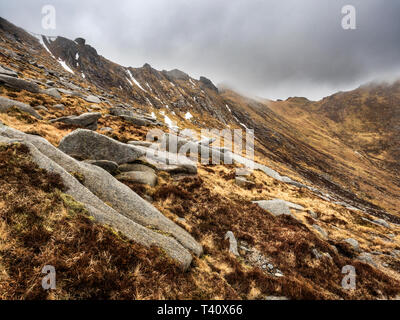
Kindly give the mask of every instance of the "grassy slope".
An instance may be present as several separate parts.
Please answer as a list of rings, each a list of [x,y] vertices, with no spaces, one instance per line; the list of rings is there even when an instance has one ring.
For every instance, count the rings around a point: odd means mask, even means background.
[[[365,223],[360,217],[371,217],[322,200],[311,193],[273,180],[257,171],[251,176],[257,186],[248,190],[234,185],[234,167],[201,167],[196,177],[172,177],[164,173],[159,173],[160,183],[156,188],[146,188],[140,185],[130,185],[137,193],[152,195],[156,207],[195,236],[205,247],[206,255],[195,259],[191,269],[183,274],[157,249],[146,249],[126,240],[109,229],[93,223],[78,204],[62,195],[62,184],[54,177],[40,170],[30,163],[26,150],[14,147],[1,149],[2,163],[1,179],[3,191],[0,198],[1,228],[1,298],[59,298],[194,299],[200,298],[221,299],[251,298],[260,299],[268,295],[285,295],[293,299],[310,298],[379,298],[393,296],[399,293],[398,274],[400,267],[394,258],[383,257],[390,267],[379,266],[383,272],[354,260],[355,253],[341,241],[345,238],[354,237],[365,251],[378,250],[388,254],[394,249],[400,249],[398,228],[391,230],[396,238],[388,239],[386,229]],[[49,113],[41,112],[45,120],[38,120],[15,110],[0,115],[0,120],[6,124],[23,131],[43,136],[55,145],[75,127],[58,124],[49,124],[48,119],[64,115],[84,113],[91,105],[78,97],[64,97],[59,101],[45,95],[12,90],[1,87],[1,94],[20,101],[48,107]],[[285,278],[277,278],[263,271],[246,258],[237,259],[228,254],[228,245],[222,238],[227,230],[232,230],[241,244],[244,240],[270,258],[271,262],[285,274]],[[298,203],[316,212],[319,216],[317,221],[305,214],[295,213],[301,224],[294,219],[272,217],[248,201],[259,199],[270,199],[278,197]],[[137,139],[143,140],[149,128],[139,128],[126,124],[117,118],[103,117],[99,122],[99,127],[111,126],[115,131],[110,136],[122,141]],[[341,269],[346,263],[357,267],[358,288],[355,292],[343,291],[340,286],[342,276]],[[42,275],[40,271],[45,263],[56,266],[58,287],[57,291],[45,292],[40,287]],[[269,149],[263,148],[264,153],[256,153],[259,159],[283,173],[298,177],[289,165],[282,164]],[[314,131],[315,147],[326,151],[338,141],[326,134],[325,139],[332,140],[325,149],[321,142],[326,140],[316,133],[317,128],[310,120],[309,127]],[[293,132],[285,132],[288,125],[273,118],[266,118],[278,133],[290,136]],[[24,76],[38,79],[43,78],[43,71],[23,66]],[[316,223],[329,233],[331,242],[324,241],[310,226]],[[236,102],[257,121],[266,121],[240,100]],[[333,259],[316,260],[311,252],[314,248],[331,255]],[[277,144],[278,152],[289,157],[293,151]],[[213,123],[211,118],[195,115],[206,124]],[[61,102],[67,107],[62,111],[51,107]],[[100,112],[105,116],[109,107],[102,102]],[[298,139],[305,139],[309,132],[299,131]],[[185,126],[181,118],[170,115],[181,126]],[[10,62],[1,55],[0,62],[6,65]],[[332,248],[335,243],[340,249],[338,254]],[[382,196],[381,203],[386,206],[387,197]],[[158,109],[154,110],[158,117],[163,118]]]

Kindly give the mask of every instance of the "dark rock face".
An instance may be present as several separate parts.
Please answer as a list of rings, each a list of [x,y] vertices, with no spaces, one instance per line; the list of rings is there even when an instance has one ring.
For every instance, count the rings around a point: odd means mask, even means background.
[[[24,103],[17,101],[12,100],[4,97],[0,97],[0,113],[7,112],[10,108],[15,107],[24,112],[26,112],[38,119],[42,119],[42,117],[30,106]]]
[[[201,76],[200,79],[199,79],[203,87],[210,89],[218,93],[218,89],[212,82],[212,81],[205,77]]]
[[[189,75],[177,69],[174,69],[169,71],[163,70],[162,73],[170,80],[183,80],[187,81],[190,79]]]
[[[14,89],[21,90],[25,90],[34,93],[38,93],[40,92],[40,88],[36,83],[16,78],[12,76],[4,75],[0,75],[0,84]]]
[[[79,44],[77,45],[84,46],[86,41],[86,40],[82,38],[77,38],[76,37],[75,42]]]

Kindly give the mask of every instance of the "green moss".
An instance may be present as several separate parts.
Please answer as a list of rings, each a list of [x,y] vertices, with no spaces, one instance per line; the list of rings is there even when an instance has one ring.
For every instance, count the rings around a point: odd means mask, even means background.
[[[79,202],[69,195],[60,192],[60,194],[59,195],[68,211],[68,212],[71,216],[82,215],[88,215],[88,212],[82,203]]]
[[[84,175],[78,172],[70,172],[70,174],[82,184],[84,184],[85,180],[85,179]]]

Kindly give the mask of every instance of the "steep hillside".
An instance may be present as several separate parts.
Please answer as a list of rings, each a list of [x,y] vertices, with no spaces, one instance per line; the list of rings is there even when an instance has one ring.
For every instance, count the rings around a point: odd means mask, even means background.
[[[0,266],[0,297],[15,299],[86,299],[392,299],[400,295],[400,185],[396,159],[398,126],[397,87],[363,87],[351,93],[341,93],[317,102],[296,98],[274,102],[248,98],[226,88],[218,88],[207,78],[194,79],[180,70],[158,71],[147,64],[138,68],[121,66],[104,58],[82,38],[73,40],[31,34],[0,18]],[[216,134],[191,139],[184,135],[186,130],[214,129],[254,129],[255,169],[240,177],[236,173],[248,163],[243,154],[221,149],[212,139]],[[176,162],[163,162],[148,155],[152,147],[163,148],[162,153],[169,161],[172,151],[161,140],[145,141],[148,133],[154,129],[178,138],[179,143],[193,147],[208,160],[215,155],[234,159],[234,163],[208,164],[184,155]],[[40,269],[47,263],[57,269],[57,290],[42,291]],[[347,265],[355,266],[358,283],[354,291],[342,287],[342,268]],[[382,112],[373,112],[374,103],[379,103]]]

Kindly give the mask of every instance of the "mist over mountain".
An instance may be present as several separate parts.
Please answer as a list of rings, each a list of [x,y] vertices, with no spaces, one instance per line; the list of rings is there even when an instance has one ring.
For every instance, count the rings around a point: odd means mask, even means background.
[[[285,99],[291,96],[303,96],[316,100],[341,90],[355,89],[358,85],[380,77],[399,76],[399,47],[398,43],[400,6],[397,0],[385,0],[385,6],[374,0],[358,0],[351,3],[356,9],[356,30],[344,30],[341,25],[344,15],[341,11],[348,1],[307,0],[265,1],[203,1],[190,4],[181,0],[168,1],[154,0],[144,2],[134,1],[119,1],[117,5],[113,3],[104,3],[100,6],[94,1],[85,1],[76,6],[67,1],[52,1],[57,13],[57,30],[43,30],[41,24],[42,18],[41,9],[45,2],[24,0],[17,2],[3,1],[0,5],[2,14],[26,29],[37,33],[71,38],[82,37],[99,50],[101,54],[122,65],[137,67],[147,63],[158,69],[183,69],[197,79],[205,73],[215,83],[225,83],[249,95],[275,99]]]

